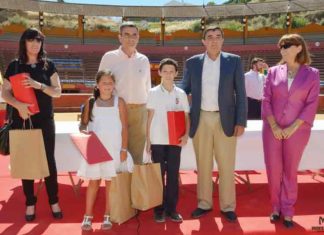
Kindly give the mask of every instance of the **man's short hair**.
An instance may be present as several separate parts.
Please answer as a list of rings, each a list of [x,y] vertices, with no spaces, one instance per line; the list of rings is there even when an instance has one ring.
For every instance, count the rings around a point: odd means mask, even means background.
[[[209,25],[211,26],[208,26],[204,29],[203,34],[203,39],[205,39],[206,35],[209,31],[220,31],[223,39],[224,37],[224,32],[222,28],[218,26],[214,25]]]
[[[264,59],[258,57],[254,57],[251,61],[250,66],[251,69],[253,69],[253,65],[257,64],[259,62],[265,62]]]
[[[172,65],[174,66],[176,71],[178,71],[178,65],[177,61],[173,60],[175,59],[167,58],[165,58],[161,60],[159,66],[159,71],[161,71],[164,65]]]
[[[131,21],[126,21],[122,23],[119,28],[119,33],[122,34],[123,29],[127,27],[129,27],[136,28],[138,32],[139,30],[135,23]]]

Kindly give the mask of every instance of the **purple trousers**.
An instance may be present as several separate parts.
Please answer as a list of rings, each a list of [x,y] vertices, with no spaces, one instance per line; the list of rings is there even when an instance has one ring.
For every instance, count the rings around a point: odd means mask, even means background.
[[[304,123],[289,139],[279,140],[275,139],[270,127],[267,122],[264,121],[262,133],[263,141],[263,145],[267,175],[272,207],[273,212],[278,212],[285,216],[293,217],[294,213],[294,206],[296,202],[298,189],[297,178],[297,174],[298,168],[302,155],[310,136],[311,128],[309,125]]]

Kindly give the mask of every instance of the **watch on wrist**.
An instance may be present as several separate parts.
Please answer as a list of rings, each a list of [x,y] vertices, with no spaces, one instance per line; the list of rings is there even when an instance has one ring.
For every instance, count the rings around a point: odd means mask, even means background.
[[[43,92],[45,90],[47,86],[45,84],[41,83],[41,86],[40,88]]]

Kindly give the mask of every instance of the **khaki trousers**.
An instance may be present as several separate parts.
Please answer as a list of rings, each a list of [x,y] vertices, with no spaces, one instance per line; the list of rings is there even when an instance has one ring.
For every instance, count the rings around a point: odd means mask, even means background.
[[[127,106],[128,124],[128,149],[132,157],[135,164],[142,164],[143,158],[143,154],[145,145],[146,137],[146,132],[147,112],[145,104],[140,106]]]
[[[228,137],[225,135],[221,125],[220,116],[219,112],[209,112],[201,110],[199,124],[193,140],[193,144],[196,157],[198,174],[197,194],[198,200],[198,207],[202,209],[213,209],[213,197],[212,199],[213,189],[212,173],[213,167],[213,156],[215,159],[218,167],[219,177],[219,198],[220,210],[225,211],[234,211],[236,206],[235,186],[234,175],[235,162],[236,142],[236,137]]]

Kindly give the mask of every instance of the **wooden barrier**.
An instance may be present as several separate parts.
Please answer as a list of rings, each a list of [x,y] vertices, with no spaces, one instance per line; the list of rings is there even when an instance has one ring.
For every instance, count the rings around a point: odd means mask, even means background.
[[[54,111],[57,112],[80,112],[80,109],[81,105],[93,94],[87,93],[73,93],[71,94],[64,94],[59,98],[57,98],[53,99],[54,103]],[[320,99],[319,100],[318,113],[324,113],[324,94],[319,94]]]
[[[81,105],[85,103],[85,101],[93,94],[87,93],[83,93],[73,94],[63,93],[60,98],[57,98],[53,99],[54,111],[57,112],[80,112],[80,109]]]
[[[324,113],[324,94],[320,94],[319,97],[319,104],[317,113]]]

